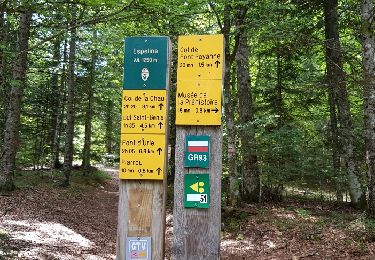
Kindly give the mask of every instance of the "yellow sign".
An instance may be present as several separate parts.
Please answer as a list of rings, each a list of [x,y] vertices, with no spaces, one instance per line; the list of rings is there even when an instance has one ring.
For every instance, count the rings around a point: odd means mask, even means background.
[[[145,135],[143,134],[121,134],[120,155],[120,179],[148,179],[163,180],[165,172],[164,164],[165,166],[166,144],[166,135],[150,134]]]
[[[222,80],[207,80],[205,81],[181,81],[177,83],[176,102],[176,125],[221,125],[221,108],[222,86]]]
[[[224,56],[223,52],[224,48],[224,42],[223,35],[192,35],[190,36],[179,36],[178,41],[178,65],[177,80],[203,80],[222,79],[223,71]]]
[[[123,90],[122,105],[121,133],[143,133],[164,134],[165,132],[167,119],[166,117],[167,113],[166,90]]]

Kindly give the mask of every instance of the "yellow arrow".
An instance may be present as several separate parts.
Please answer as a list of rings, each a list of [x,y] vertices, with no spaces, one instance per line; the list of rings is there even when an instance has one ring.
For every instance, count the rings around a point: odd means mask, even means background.
[[[197,182],[193,184],[189,187],[196,192],[203,193],[204,191],[204,182]]]

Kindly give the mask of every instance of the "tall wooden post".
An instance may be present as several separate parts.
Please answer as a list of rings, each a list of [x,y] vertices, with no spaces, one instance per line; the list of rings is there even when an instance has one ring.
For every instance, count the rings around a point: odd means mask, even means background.
[[[135,259],[160,260],[164,259],[165,210],[166,194],[166,183],[168,155],[168,108],[169,74],[171,45],[168,37],[130,37],[125,40],[124,77],[122,107],[120,165],[119,201],[118,216],[117,245],[117,259],[126,260]]]
[[[176,99],[176,147],[175,156],[176,164],[174,194],[174,234],[172,250],[172,259],[176,260],[191,259],[218,259],[220,254],[221,201],[222,146],[221,110],[223,67],[224,60],[223,55],[224,44],[222,35],[197,35],[193,36],[180,36],[178,46],[178,77]]]

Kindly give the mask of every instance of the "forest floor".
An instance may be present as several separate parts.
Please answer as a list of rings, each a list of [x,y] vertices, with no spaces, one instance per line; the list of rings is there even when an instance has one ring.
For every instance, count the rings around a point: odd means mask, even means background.
[[[19,189],[10,194],[0,195],[0,259],[115,259],[118,191],[117,171],[107,171],[113,177],[109,179],[97,172],[96,179],[88,178],[81,174],[73,175],[70,188],[60,188],[48,172],[43,174],[23,170],[22,176],[17,176]],[[331,203],[297,198],[274,204],[246,205],[240,209],[223,208],[222,216],[223,224],[221,247],[221,259],[375,259],[375,221],[366,219],[363,213],[354,209],[347,205],[335,205]],[[172,210],[168,208],[166,238],[166,259],[170,259],[170,249],[173,231],[173,221]]]

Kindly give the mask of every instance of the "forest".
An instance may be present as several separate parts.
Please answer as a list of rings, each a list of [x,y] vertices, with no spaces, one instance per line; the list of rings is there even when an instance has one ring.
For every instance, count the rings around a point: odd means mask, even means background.
[[[223,84],[223,106],[222,111],[223,143],[222,202],[224,210],[223,219],[230,231],[239,232],[237,228],[250,215],[254,214],[252,206],[245,213],[234,210],[248,205],[259,205],[266,212],[271,212],[269,203],[300,203],[300,199],[308,199],[314,204],[324,205],[352,213],[350,221],[361,219],[364,225],[363,233],[352,241],[361,241],[357,254],[367,260],[375,251],[375,179],[375,53],[374,6],[372,0],[212,0],[0,0],[0,216],[5,217],[12,209],[7,206],[12,198],[22,199],[20,192],[48,196],[47,190],[38,190],[38,184],[52,182],[50,189],[71,193],[78,179],[84,179],[91,183],[91,177],[104,183],[109,177],[100,171],[101,165],[118,170],[120,143],[121,103],[124,57],[124,38],[134,36],[169,36],[172,44],[170,87],[168,187],[173,187],[175,164],[176,127],[175,123],[177,68],[177,42],[180,35],[224,34],[225,62]],[[0,222],[0,260],[9,247],[10,239],[2,239],[2,230],[6,228]],[[298,217],[312,213],[312,208],[303,208],[303,202],[290,211]],[[299,258],[311,256],[319,258],[317,254],[309,252]],[[356,253],[349,253],[342,259],[351,259]],[[253,254],[254,259],[268,259]],[[274,255],[276,260],[286,256]],[[325,254],[329,258],[338,256]]]

